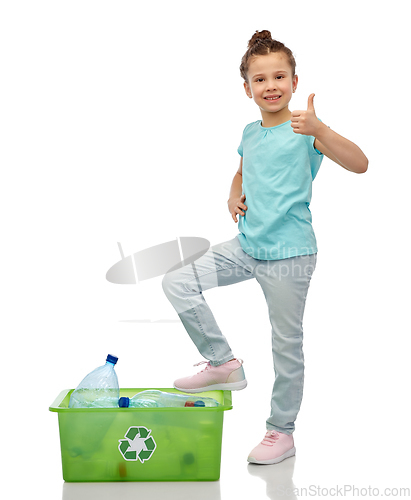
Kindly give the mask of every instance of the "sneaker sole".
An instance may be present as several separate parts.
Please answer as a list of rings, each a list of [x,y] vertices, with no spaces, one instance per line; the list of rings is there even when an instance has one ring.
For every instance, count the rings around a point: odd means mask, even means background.
[[[247,385],[247,381],[244,380],[239,382],[233,383],[226,383],[210,385],[205,387],[195,388],[185,388],[179,387],[174,384],[174,388],[183,392],[191,393],[195,393],[204,392],[215,390],[226,390],[233,391],[240,390],[244,389]]]
[[[268,460],[257,460],[253,457],[248,457],[248,462],[256,464],[261,464],[266,465],[271,464],[275,464],[280,462],[295,455],[296,451],[296,450],[295,446],[293,448],[287,451],[287,452],[280,456],[274,459]]]

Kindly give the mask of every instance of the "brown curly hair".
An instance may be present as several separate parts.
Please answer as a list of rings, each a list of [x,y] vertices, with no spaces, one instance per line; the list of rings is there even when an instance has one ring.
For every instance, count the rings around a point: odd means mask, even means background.
[[[283,52],[287,57],[292,70],[292,77],[294,77],[296,64],[292,51],[281,42],[272,39],[270,31],[266,30],[261,31],[256,31],[248,43],[248,49],[242,58],[240,68],[240,73],[244,80],[248,83],[248,72],[250,59],[258,55],[265,55],[274,52]]]

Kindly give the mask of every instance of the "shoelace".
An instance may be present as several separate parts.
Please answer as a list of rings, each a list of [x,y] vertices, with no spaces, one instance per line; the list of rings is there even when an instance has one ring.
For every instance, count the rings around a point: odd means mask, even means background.
[[[202,361],[192,366],[198,366],[202,364],[206,364],[207,366],[203,369],[205,370],[201,370],[200,374],[201,373],[207,370],[211,365],[209,361],[208,362],[206,361]]]
[[[207,370],[211,365],[209,361],[202,361],[198,363],[193,365],[194,366],[198,366],[202,364],[207,364],[207,365],[203,371],[202,369],[202,372]],[[239,358],[234,358],[237,360],[241,363],[241,365],[243,364],[243,360]]]
[[[264,438],[261,443],[262,444],[268,446],[273,446],[278,439],[279,439],[279,433],[273,430],[271,431],[267,431],[267,432]]]

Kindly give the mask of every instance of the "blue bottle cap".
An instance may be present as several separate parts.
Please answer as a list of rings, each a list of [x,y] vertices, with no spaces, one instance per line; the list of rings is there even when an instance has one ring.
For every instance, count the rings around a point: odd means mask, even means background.
[[[126,408],[130,407],[129,406],[129,401],[130,401],[128,397],[122,397],[119,399],[118,406],[121,408],[125,407]]]
[[[107,356],[106,362],[109,362],[113,364],[114,366],[117,363],[118,359],[119,358],[113,355],[109,354]]]
[[[195,407],[205,407],[205,405],[204,401],[198,400],[199,401],[195,401],[194,406]]]

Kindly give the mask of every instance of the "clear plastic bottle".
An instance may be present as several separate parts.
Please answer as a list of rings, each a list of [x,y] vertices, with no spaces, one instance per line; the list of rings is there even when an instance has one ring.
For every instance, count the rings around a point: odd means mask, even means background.
[[[83,407],[97,408],[118,407],[119,393],[119,386],[117,376],[113,366],[119,361],[117,357],[109,354],[106,360],[106,364],[97,368],[86,376],[80,383],[71,395],[69,403],[69,408],[85,408]]]
[[[141,408],[164,407],[216,407],[220,405],[215,399],[211,398],[164,392],[157,390],[147,390],[136,394],[132,398],[124,397],[120,398],[118,404],[119,407]]]

